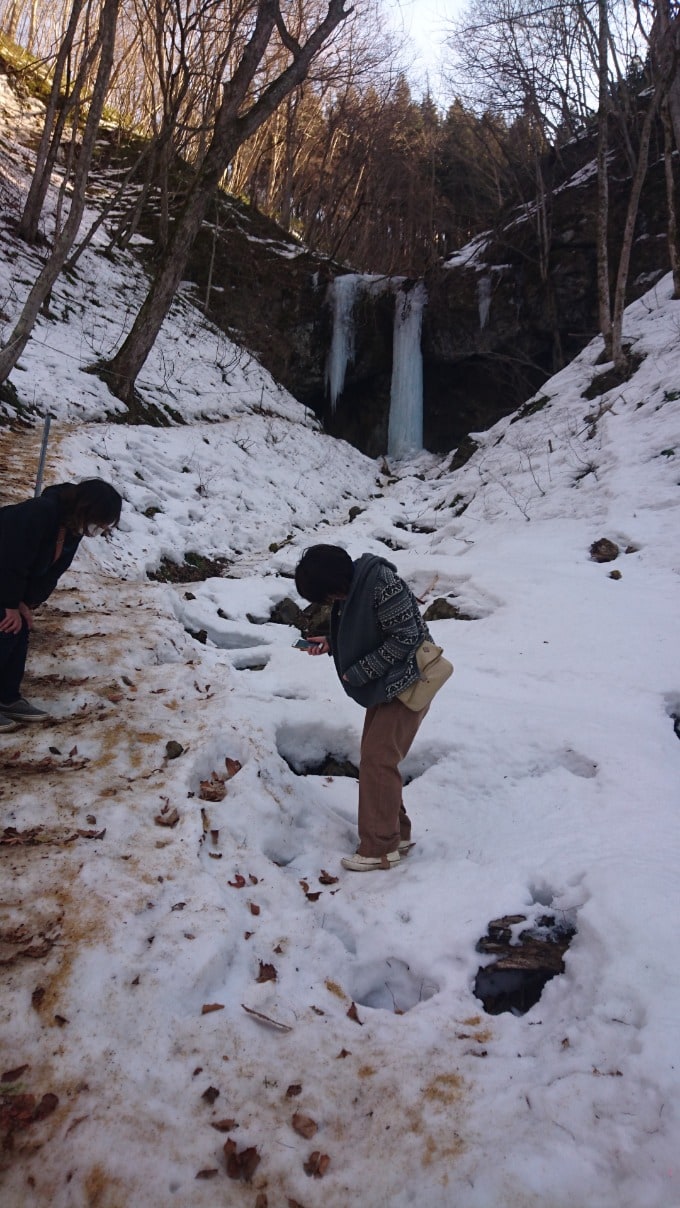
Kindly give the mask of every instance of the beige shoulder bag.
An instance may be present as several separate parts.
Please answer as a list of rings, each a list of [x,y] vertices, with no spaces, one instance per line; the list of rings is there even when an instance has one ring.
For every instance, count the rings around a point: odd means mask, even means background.
[[[416,660],[421,677],[396,697],[411,710],[419,712],[429,705],[437,692],[450,677],[454,669],[452,663],[443,656],[443,649],[426,639],[416,651]]]

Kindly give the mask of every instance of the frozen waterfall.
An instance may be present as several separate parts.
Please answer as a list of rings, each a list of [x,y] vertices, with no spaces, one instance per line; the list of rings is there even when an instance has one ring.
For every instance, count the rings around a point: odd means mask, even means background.
[[[478,306],[479,320],[480,330],[484,330],[488,322],[491,303],[492,287],[492,280],[490,275],[484,275],[479,277],[477,288]]]
[[[422,316],[427,297],[424,285],[418,282],[409,292],[401,291],[396,293],[393,346],[393,356],[388,434],[388,456],[399,458],[421,450],[423,446],[423,373],[421,343]]]
[[[332,411],[335,412],[337,401],[343,392],[347,366],[353,362],[355,349],[355,338],[353,316],[353,309],[360,285],[365,278],[358,274],[345,274],[334,279],[329,285],[327,297],[332,312],[332,332],[331,343],[326,366],[326,381]]]

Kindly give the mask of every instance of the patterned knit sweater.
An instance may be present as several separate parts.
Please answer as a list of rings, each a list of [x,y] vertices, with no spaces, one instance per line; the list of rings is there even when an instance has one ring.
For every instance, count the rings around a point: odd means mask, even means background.
[[[339,677],[347,694],[365,707],[389,701],[417,680],[419,675],[415,657],[417,648],[432,637],[420,615],[418,604],[412,592],[396,573],[396,568],[383,558],[365,554],[354,563],[354,573],[347,599],[334,604],[331,620],[331,647]]]

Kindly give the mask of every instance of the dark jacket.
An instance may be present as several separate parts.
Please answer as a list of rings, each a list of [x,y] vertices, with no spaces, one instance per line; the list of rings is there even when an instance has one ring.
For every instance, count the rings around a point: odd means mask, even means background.
[[[331,616],[331,649],[338,674],[346,693],[365,708],[391,700],[419,678],[415,655],[417,648],[431,636],[421,617],[417,601],[408,587],[396,574],[396,568],[385,559],[366,553],[356,561],[349,593],[345,600],[334,603]]]
[[[54,561],[59,530],[62,525],[58,486],[47,487],[39,498],[0,508],[0,608],[17,608],[22,602],[31,608],[39,605],[50,596],[60,577],[71,564],[82,537],[67,530],[60,558]]]

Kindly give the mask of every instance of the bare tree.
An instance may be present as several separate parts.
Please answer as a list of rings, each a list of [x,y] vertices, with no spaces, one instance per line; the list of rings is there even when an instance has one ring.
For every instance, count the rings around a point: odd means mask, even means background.
[[[181,280],[191,247],[203,221],[207,207],[238,147],[255,132],[306,74],[311,64],[333,32],[350,15],[342,0],[329,0],[325,16],[314,26],[302,44],[287,29],[277,0],[258,0],[249,37],[243,46],[230,78],[223,83],[221,101],[216,113],[207,150],[196,166],[194,177],[183,205],[174,224],[169,242],[159,262],[150,289],[127,337],[117,354],[101,370],[113,393],[133,407],[136,379],[149,354]],[[257,75],[273,38],[286,52],[287,63],[262,91],[257,90]]]
[[[16,364],[29,339],[41,307],[61,271],[78,232],[84,211],[87,180],[106,95],[113,62],[116,28],[120,0],[104,0],[99,16],[97,43],[99,55],[95,79],[72,183],[72,195],[70,209],[63,227],[57,234],[47,261],[31,289],[10,337],[0,352],[0,382],[5,381]]]

